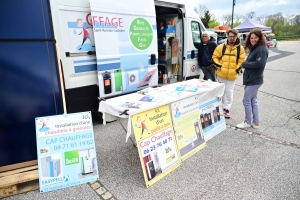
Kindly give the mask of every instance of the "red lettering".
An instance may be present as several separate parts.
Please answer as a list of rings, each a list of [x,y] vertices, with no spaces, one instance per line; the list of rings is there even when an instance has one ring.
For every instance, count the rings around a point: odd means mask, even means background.
[[[118,26],[118,22],[114,22],[114,20],[117,18],[112,18],[111,20],[111,24],[116,27]]]
[[[106,28],[106,26],[123,27],[123,18],[117,18],[113,17],[113,18],[98,16],[92,16],[93,22],[94,27],[97,24],[95,23],[99,23],[100,27],[104,26],[103,25],[103,23]],[[87,23],[90,23],[88,22],[88,18],[90,15],[91,14],[87,15],[86,20],[87,18]],[[99,22],[98,20],[99,18]]]
[[[95,16],[93,16],[93,26],[95,26],[98,21],[97,22],[97,17]]]
[[[151,142],[155,142],[156,141],[156,137],[154,136],[152,137],[151,138]]]
[[[119,27],[123,27],[122,23],[123,25],[123,21],[120,20],[124,20],[122,18],[118,18],[119,20],[119,24],[118,22]]]
[[[90,21],[89,23],[89,18],[91,15],[91,13],[90,13],[86,15],[86,22],[87,22],[90,27],[91,25]]]
[[[150,141],[145,141],[147,142],[141,142],[140,145],[141,149],[142,148],[146,146],[149,146],[150,145]]]
[[[103,21],[102,20],[103,17],[99,16],[101,17],[99,17],[100,27],[102,27],[102,22],[105,22]]]
[[[108,17],[106,17],[105,24],[106,27],[108,25],[111,26],[110,21]]]

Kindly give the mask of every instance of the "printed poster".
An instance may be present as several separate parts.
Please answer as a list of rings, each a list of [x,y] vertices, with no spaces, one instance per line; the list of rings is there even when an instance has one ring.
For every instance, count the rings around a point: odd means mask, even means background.
[[[226,125],[222,107],[221,106],[221,100],[220,98],[216,98],[211,100],[201,103],[199,108],[200,110],[200,116],[201,126],[203,130],[205,139],[207,141],[209,140],[221,132],[226,129]]]
[[[192,155],[206,146],[206,144],[203,133],[200,120],[199,103],[199,99],[198,95],[197,95],[175,102],[170,105],[171,107],[173,124],[174,128],[175,136],[180,154],[182,160],[184,160]]]
[[[133,115],[131,120],[136,140],[141,163],[145,181],[147,187],[152,185],[178,167],[181,163],[173,131],[171,118],[168,106],[166,105],[163,106],[134,115]]]
[[[99,179],[98,167],[96,153],[92,120],[90,112],[78,113],[43,117],[39,117],[35,119],[36,128],[37,148],[40,192],[42,193],[64,188],[85,183],[94,181]]]
[[[96,55],[99,87],[99,92],[101,97],[106,97],[119,95],[143,89],[149,86],[155,86],[158,82],[158,78],[157,61],[151,64],[151,55],[155,53],[157,59],[157,37],[155,11],[154,1],[143,1],[133,0],[129,3],[125,1],[119,1],[118,3],[105,1],[105,6],[103,1],[95,0],[90,0],[92,19],[92,23],[95,40]],[[114,7],[118,12],[108,12],[104,9]],[[142,10],[147,10],[147,15],[142,14]]]

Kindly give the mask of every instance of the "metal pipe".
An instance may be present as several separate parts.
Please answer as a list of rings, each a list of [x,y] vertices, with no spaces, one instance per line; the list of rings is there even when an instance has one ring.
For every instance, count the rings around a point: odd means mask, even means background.
[[[234,8],[236,1],[237,0],[233,0],[232,11],[232,17],[231,28],[233,28],[233,20],[234,12]]]

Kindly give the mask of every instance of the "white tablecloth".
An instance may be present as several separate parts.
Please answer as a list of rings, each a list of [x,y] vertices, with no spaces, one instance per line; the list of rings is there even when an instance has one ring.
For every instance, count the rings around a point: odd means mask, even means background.
[[[198,88],[196,92],[187,91],[183,91],[182,95],[178,96],[174,95],[161,95],[158,91],[155,95],[155,88],[153,93],[149,95],[154,96],[159,95],[159,102],[148,102],[140,101],[144,95],[137,93],[133,93],[112,98],[100,102],[99,108],[99,112],[103,112],[103,124],[106,124],[106,118],[111,115],[122,118],[128,118],[127,129],[126,142],[132,133],[131,124],[131,116],[135,114],[143,112],[160,106],[172,103],[191,96],[198,95],[201,101],[203,102],[214,98],[223,96],[223,94],[226,86],[222,83],[214,82],[209,83],[207,82],[201,82],[197,79],[187,80],[189,81],[178,82],[173,84],[165,85],[161,87],[158,87],[158,90],[163,91],[175,91],[177,87]],[[133,108],[121,107],[126,102],[132,102],[141,103],[138,108]],[[126,109],[128,109],[128,115],[120,115],[120,112],[122,112]]]

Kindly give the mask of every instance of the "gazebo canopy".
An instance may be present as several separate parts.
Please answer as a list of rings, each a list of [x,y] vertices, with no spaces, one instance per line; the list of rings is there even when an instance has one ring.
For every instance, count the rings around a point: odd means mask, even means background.
[[[269,27],[262,25],[258,23],[252,19],[246,19],[243,23],[236,27],[233,28],[236,29],[241,33],[244,32],[248,32],[254,28],[259,28],[263,31],[271,31],[271,27]]]

